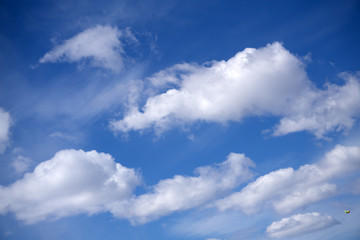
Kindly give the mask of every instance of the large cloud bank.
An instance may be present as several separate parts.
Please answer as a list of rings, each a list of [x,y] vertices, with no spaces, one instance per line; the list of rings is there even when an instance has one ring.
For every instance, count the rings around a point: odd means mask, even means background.
[[[220,211],[231,210],[240,210],[248,214],[252,214],[271,204],[279,214],[287,214],[299,208],[336,194],[336,185],[328,181],[337,178],[342,178],[360,169],[360,147],[348,147],[339,145],[330,151],[318,163],[303,165],[297,170],[290,168],[275,171],[260,177],[246,186],[240,191],[227,195],[241,184],[250,180],[254,174],[251,169],[255,166],[254,162],[243,154],[230,153],[225,161],[212,165],[200,167],[195,170],[195,176],[188,176],[176,175],[172,178],[161,180],[146,193],[139,195],[134,195],[134,190],[141,182],[141,176],[136,170],[125,167],[118,163],[108,154],[93,151],[85,152],[81,150],[63,150],[56,153],[54,157],[37,165],[33,172],[26,173],[24,177],[8,186],[0,186],[0,213],[4,214],[8,212],[14,213],[16,218],[31,224],[48,219],[54,219],[81,214],[93,214],[103,212],[111,212],[114,216],[127,219],[133,224],[142,224],[176,212],[203,206],[216,206]]]
[[[0,186],[0,213],[14,212],[16,218],[31,224],[47,219],[53,219],[85,213],[90,215],[96,213],[108,211],[121,218],[127,218],[134,224],[144,223],[172,213],[173,212],[192,208],[208,202],[221,196],[241,183],[249,180],[252,175],[250,168],[254,166],[253,162],[242,154],[231,153],[225,162],[211,166],[206,166],[196,169],[194,177],[177,175],[170,179],[164,179],[152,187],[152,191],[138,196],[133,196],[133,191],[141,182],[141,176],[133,169],[127,168],[118,163],[108,154],[93,151],[85,152],[81,150],[61,150],[53,158],[37,165],[33,172],[25,174],[23,178],[8,186]]]
[[[204,121],[224,123],[228,121],[239,121],[245,117],[274,115],[281,118],[279,124],[275,126],[272,132],[275,136],[306,130],[320,138],[330,131],[352,128],[354,117],[360,113],[360,86],[359,79],[355,76],[344,74],[345,84],[341,85],[326,84],[325,89],[319,89],[309,80],[305,70],[305,65],[302,60],[290,53],[280,43],[276,42],[260,49],[248,48],[226,61],[215,61],[202,65],[184,63],[175,65],[157,73],[148,79],[156,91],[167,89],[165,92],[149,97],[141,110],[136,105],[132,106],[127,114],[120,120],[112,121],[111,125],[115,131],[126,132],[151,128],[160,133],[175,125],[191,124],[196,121]]]

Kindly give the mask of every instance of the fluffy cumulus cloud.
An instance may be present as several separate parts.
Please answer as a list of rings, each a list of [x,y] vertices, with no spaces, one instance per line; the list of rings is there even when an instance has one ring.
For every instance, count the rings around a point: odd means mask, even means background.
[[[281,119],[279,124],[275,127],[274,135],[284,135],[293,132],[307,130],[315,134],[319,138],[323,137],[327,132],[335,130],[339,131],[345,129],[350,129],[353,125],[355,121],[355,117],[360,113],[360,84],[358,76],[347,74],[341,74],[346,83],[342,86],[331,84],[327,84],[325,90],[316,90],[307,92],[305,96],[309,100],[304,100],[299,102],[301,108],[295,111]],[[301,106],[303,104],[307,104],[307,106]]]
[[[250,179],[252,175],[250,168],[254,166],[253,162],[243,154],[230,153],[226,161],[214,166],[208,166],[197,168],[195,172],[199,175],[195,177],[177,175],[170,179],[161,180],[159,183],[152,187],[152,192],[141,195],[124,203],[115,204],[112,212],[116,215],[121,217],[125,216],[131,220],[133,224],[141,224],[158,218],[176,211],[179,211],[197,207],[223,194],[227,191]]]
[[[51,62],[76,62],[87,59],[94,66],[100,67],[111,70],[115,72],[119,72],[123,68],[124,47],[124,43],[129,42],[137,42],[137,40],[128,28],[123,31],[116,28],[117,27],[103,26],[99,25],[92,28],[87,29],[57,46],[47,53],[40,59],[40,63]]]
[[[282,220],[274,222],[269,226],[268,226],[266,231],[269,237],[274,238],[285,238],[297,236],[321,230],[332,226],[339,223],[335,219],[328,215],[321,214],[316,212],[311,213],[299,214],[287,218],[283,218]]]
[[[21,179],[6,187],[0,186],[0,213],[13,212],[17,219],[23,220],[28,223],[34,223],[49,218],[59,218],[83,213],[92,214],[107,210],[112,202],[126,198],[131,195],[133,190],[140,182],[140,178],[134,169],[129,169],[115,162],[110,155],[93,151],[85,152],[81,150],[62,150],[55,155],[52,159],[41,163],[36,167],[32,173],[28,173]]]
[[[336,193],[336,185],[328,182],[333,179],[343,176],[360,169],[360,147],[348,147],[337,145],[334,149],[330,151],[317,163],[304,165],[297,170],[291,168],[281,169],[269,173],[256,179],[255,181],[250,183],[239,192],[234,193],[222,199],[216,201],[215,205],[222,211],[230,209],[238,209],[248,214],[252,214],[260,210],[260,206],[264,206],[271,204],[278,213],[282,214],[286,214],[291,212],[298,208],[323,199],[328,197]]]
[[[26,174],[23,178],[8,186],[0,186],[0,213],[14,212],[16,218],[31,224],[47,219],[53,219],[85,213],[90,215],[101,212],[108,211],[118,217],[128,219],[134,224],[139,224],[179,211],[197,207],[224,194],[244,181],[248,181],[252,174],[250,168],[254,166],[253,162],[242,154],[231,153],[225,162],[211,166],[200,167],[196,169],[197,176],[193,177],[177,175],[170,179],[161,180],[158,184],[152,187],[152,191],[138,196],[133,195],[133,190],[141,181],[141,176],[133,169],[127,168],[118,163],[108,154],[93,151],[85,152],[81,150],[61,150],[53,158],[37,165],[34,171]]]
[[[344,75],[345,84],[341,86],[328,84],[325,89],[319,89],[308,79],[303,62],[284,48],[280,43],[276,42],[260,49],[248,48],[226,61],[214,61],[201,65],[184,63],[175,65],[157,73],[148,79],[155,90],[165,92],[149,97],[141,110],[135,104],[121,120],[113,121],[111,124],[115,131],[125,132],[149,128],[153,128],[159,133],[176,124],[187,124],[197,121],[209,121],[223,123],[230,121],[240,121],[243,117],[271,115],[281,117],[280,123],[273,128],[273,135],[283,135],[293,132],[308,130],[320,138],[329,131],[349,128],[353,125],[354,117],[360,113],[360,85],[359,80],[356,76]]]
[[[4,153],[5,150],[9,140],[9,131],[11,124],[11,117],[9,113],[0,108],[0,154]]]

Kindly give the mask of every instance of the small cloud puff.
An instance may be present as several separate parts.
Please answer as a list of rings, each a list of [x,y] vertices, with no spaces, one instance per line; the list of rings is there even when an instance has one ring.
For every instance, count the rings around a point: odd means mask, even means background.
[[[138,41],[129,29],[122,31],[114,27],[97,25],[99,26],[87,29],[73,37],[66,40],[44,55],[39,61],[40,63],[51,62],[77,62],[86,59],[90,60],[91,65],[111,70],[114,72],[118,72],[123,68],[124,48],[124,44],[127,42],[132,42],[136,43]]]
[[[21,174],[28,171],[30,167],[33,163],[33,161],[29,158],[25,157],[21,155],[19,155],[15,157],[15,158],[11,164],[11,165],[14,169],[17,174]]]

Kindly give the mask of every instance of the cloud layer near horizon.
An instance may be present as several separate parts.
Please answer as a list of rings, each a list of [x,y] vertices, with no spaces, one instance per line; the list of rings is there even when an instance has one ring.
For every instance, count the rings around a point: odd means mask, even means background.
[[[351,128],[354,122],[354,118],[360,111],[360,85],[358,77],[344,74],[345,84],[341,85],[326,84],[325,89],[319,89],[309,80],[302,60],[292,54],[279,43],[276,42],[260,49],[248,48],[226,61],[215,61],[201,65],[184,63],[175,65],[159,72],[148,78],[154,89],[167,91],[148,98],[141,111],[137,105],[132,106],[127,114],[120,120],[112,121],[111,125],[115,131],[126,132],[154,128],[156,132],[160,133],[175,125],[190,124],[197,121],[204,121],[224,123],[228,121],[241,121],[244,117],[273,115],[281,118],[279,124],[274,127],[271,134],[278,136],[305,130],[313,133],[316,137],[321,138],[330,131],[347,129]]]

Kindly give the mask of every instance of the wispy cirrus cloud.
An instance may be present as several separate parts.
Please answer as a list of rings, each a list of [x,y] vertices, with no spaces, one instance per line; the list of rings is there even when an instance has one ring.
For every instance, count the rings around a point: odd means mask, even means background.
[[[207,209],[206,210],[202,209],[203,210],[196,211],[186,215],[186,216],[176,220],[172,226],[170,227],[172,232],[177,235],[188,237],[186,238],[196,237],[199,239],[205,239],[207,236],[207,239],[253,239],[251,228],[251,226],[258,225],[259,223],[257,219],[251,218],[247,218],[241,213],[237,211],[227,212],[220,212],[214,211]],[[235,234],[238,237],[234,237]]]
[[[67,87],[67,83],[56,83],[47,88],[41,89],[34,89],[33,93],[36,98],[31,106],[27,110],[19,113],[37,117],[42,120],[53,120],[60,117],[65,117],[66,121],[70,121],[74,123],[73,125],[76,126],[89,120],[103,116],[106,113],[112,112],[119,107],[125,107],[130,104],[138,98],[143,86],[141,80],[130,80],[138,78],[137,74],[129,73],[120,81],[117,79],[105,79],[109,81],[102,81],[91,79],[89,78],[86,84],[74,87],[70,89]],[[22,102],[19,104],[27,104]],[[56,137],[56,135],[52,135],[52,137]]]
[[[0,154],[4,153],[5,150],[8,144],[9,140],[10,129],[11,123],[12,122],[10,114],[2,109],[1,107],[0,109]]]
[[[61,44],[56,46],[39,60],[40,63],[53,62],[70,62],[89,61],[91,65],[111,70],[114,72],[120,72],[124,65],[124,58],[126,54],[124,50],[124,45],[127,43],[135,43],[138,41],[129,29],[121,30],[115,27],[97,25],[95,27],[86,29],[82,32],[66,40]]]
[[[279,43],[276,42],[260,49],[248,48],[226,61],[214,61],[202,65],[185,63],[176,65],[156,73],[148,79],[155,89],[165,92],[149,97],[143,107],[134,105],[122,119],[110,122],[115,131],[127,132],[152,128],[159,133],[177,125],[191,124],[197,121],[203,121],[223,123],[230,121],[240,121],[245,117],[270,115],[281,117],[280,121],[271,132],[275,137],[298,131],[309,131],[320,139],[327,133],[335,130],[338,131],[351,128],[355,120],[354,118],[360,113],[360,84],[358,76],[347,74],[343,74],[345,85],[326,84],[325,89],[318,89],[309,79],[305,70],[305,65],[301,59],[292,54]]]
[[[22,155],[17,155],[12,162],[11,165],[14,169],[17,174],[21,174],[27,171],[34,162],[29,158]]]

